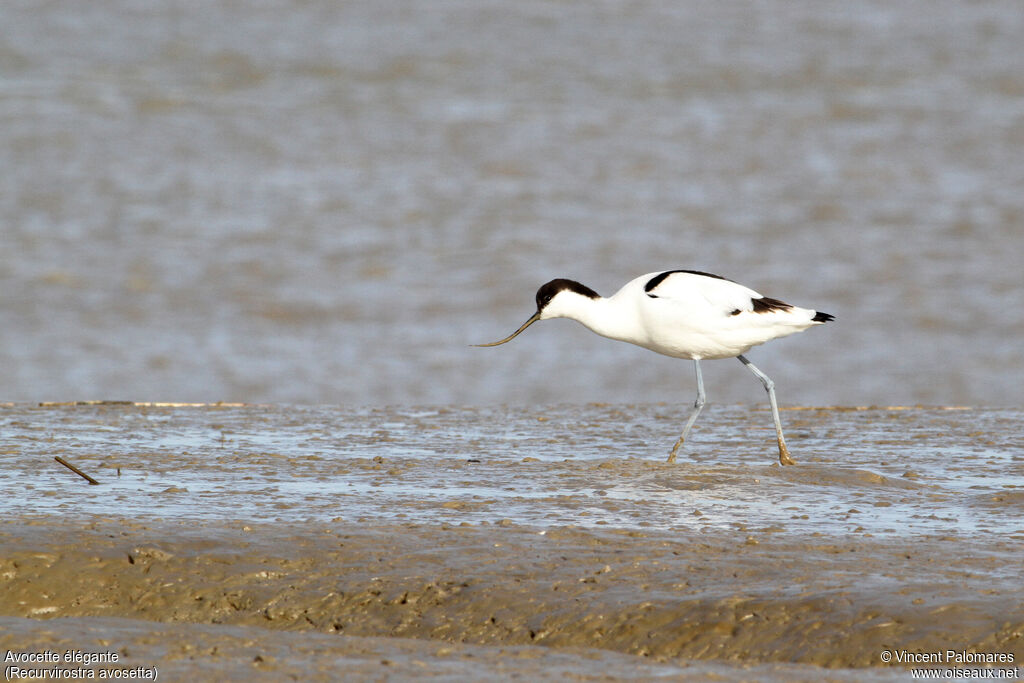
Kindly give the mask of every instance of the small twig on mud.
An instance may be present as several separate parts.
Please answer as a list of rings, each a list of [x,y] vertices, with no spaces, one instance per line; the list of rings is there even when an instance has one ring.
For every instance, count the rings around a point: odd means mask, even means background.
[[[99,485],[99,482],[83,472],[82,471],[59,456],[55,456],[54,459],[59,463],[65,466],[88,481],[90,485]]]

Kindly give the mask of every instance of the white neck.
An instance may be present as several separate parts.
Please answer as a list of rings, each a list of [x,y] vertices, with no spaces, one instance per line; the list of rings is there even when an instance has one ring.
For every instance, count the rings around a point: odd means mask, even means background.
[[[631,308],[624,307],[613,298],[591,298],[573,293],[565,297],[565,302],[559,301],[547,317],[562,317],[572,319],[582,324],[595,333],[616,340],[631,341],[637,327]]]

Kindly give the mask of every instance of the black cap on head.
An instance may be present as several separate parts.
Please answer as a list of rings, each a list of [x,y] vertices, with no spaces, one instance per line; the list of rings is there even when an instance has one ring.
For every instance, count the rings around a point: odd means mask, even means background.
[[[578,282],[569,279],[559,278],[550,281],[539,288],[536,295],[536,302],[538,311],[542,310],[560,291],[569,290],[592,299],[600,298],[600,295],[593,290]]]
[[[509,342],[531,325],[541,319],[542,311],[559,292],[568,290],[592,299],[599,299],[600,297],[595,291],[575,281],[566,279],[555,279],[542,286],[536,294],[537,312],[532,316],[519,328],[509,336],[501,340],[485,344],[478,344],[474,346],[487,347],[497,346]]]

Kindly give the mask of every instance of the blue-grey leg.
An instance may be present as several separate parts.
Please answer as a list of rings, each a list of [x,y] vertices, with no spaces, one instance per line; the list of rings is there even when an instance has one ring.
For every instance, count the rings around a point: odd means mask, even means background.
[[[696,374],[698,394],[692,411],[688,420],[680,437],[672,449],[667,462],[672,463],[676,461],[677,454],[687,437],[693,425],[705,404],[705,394],[699,360],[694,360],[694,365]]]
[[[741,354],[738,358],[762,383],[768,394],[778,442],[779,452],[779,462],[783,465],[792,465],[797,463],[792,459],[785,443],[775,394],[773,381]]]

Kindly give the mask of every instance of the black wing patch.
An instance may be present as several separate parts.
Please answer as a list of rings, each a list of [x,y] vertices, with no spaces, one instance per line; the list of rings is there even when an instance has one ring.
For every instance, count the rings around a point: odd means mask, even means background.
[[[701,271],[689,270],[671,270],[660,273],[652,278],[644,285],[644,290],[650,298],[658,298],[657,295],[650,293],[669,276],[676,273],[684,273],[728,281],[728,279],[717,275]]]
[[[792,306],[780,300],[768,297],[763,297],[759,299],[752,299],[753,309],[753,313],[766,313],[778,310],[790,310]]]

